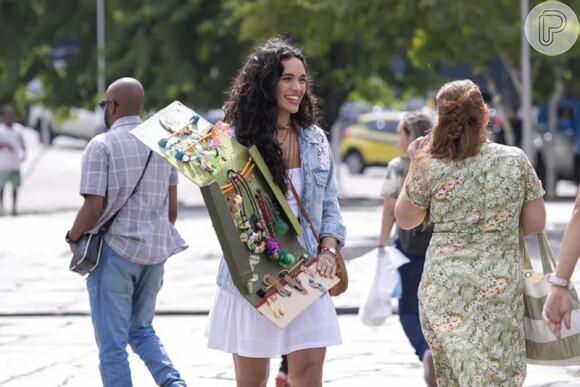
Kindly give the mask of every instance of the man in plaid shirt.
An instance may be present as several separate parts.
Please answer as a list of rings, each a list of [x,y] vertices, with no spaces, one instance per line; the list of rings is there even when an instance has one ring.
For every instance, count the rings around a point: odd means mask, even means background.
[[[173,365],[152,326],[157,296],[163,281],[164,263],[172,255],[184,250],[187,246],[173,225],[177,216],[177,172],[155,153],[147,164],[149,150],[129,133],[142,122],[140,118],[144,100],[144,91],[138,80],[124,77],[111,84],[101,105],[108,131],[93,138],[83,153],[80,192],[85,200],[66,238],[73,252],[80,237],[86,232],[95,232],[117,213],[105,236],[99,265],[89,274],[87,281],[93,326],[99,351],[101,377],[104,386],[132,386],[127,349],[128,343],[144,362],[159,386],[186,386],[185,382]]]

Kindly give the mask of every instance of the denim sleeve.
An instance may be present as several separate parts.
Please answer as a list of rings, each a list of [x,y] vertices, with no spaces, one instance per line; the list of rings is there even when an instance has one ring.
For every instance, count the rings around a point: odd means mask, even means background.
[[[343,223],[338,200],[338,195],[335,176],[335,170],[334,159],[331,151],[329,148],[329,155],[330,161],[327,182],[323,200],[323,208],[321,224],[319,235],[321,239],[327,236],[333,237],[337,239],[339,247],[343,247],[345,243],[346,233],[346,229]]]

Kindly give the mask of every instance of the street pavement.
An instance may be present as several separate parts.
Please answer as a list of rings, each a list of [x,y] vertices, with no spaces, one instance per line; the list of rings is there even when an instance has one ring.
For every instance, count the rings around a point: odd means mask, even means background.
[[[0,386],[16,387],[25,386],[99,386],[98,360],[90,323],[88,299],[83,278],[67,270],[70,254],[64,241],[64,234],[71,224],[82,200],[78,193],[80,156],[84,143],[59,138],[51,149],[39,146],[33,133],[27,133],[30,155],[23,167],[25,180],[21,194],[20,217],[0,217]],[[422,386],[422,369],[400,326],[396,315],[389,318],[384,326],[371,328],[362,325],[356,312],[367,293],[372,277],[372,252],[360,259],[354,259],[373,249],[380,226],[381,208],[377,194],[381,186],[383,169],[375,168],[361,176],[353,176],[340,169],[339,179],[344,221],[348,230],[346,256],[349,262],[351,280],[348,292],[335,299],[344,344],[328,349],[324,380],[327,386],[382,385]],[[230,355],[207,349],[204,334],[208,311],[212,304],[219,257],[219,245],[197,187],[185,180],[180,183],[180,214],[176,226],[190,245],[189,249],[171,258],[167,263],[164,287],[159,296],[155,326],[174,362],[191,386],[235,386],[233,366]],[[549,367],[529,366],[526,386],[580,386],[580,367]],[[571,215],[572,200],[548,203],[548,233],[553,249],[557,252],[563,228]],[[154,382],[138,358],[131,353],[130,358],[135,386],[153,386]],[[278,359],[274,359],[271,368],[271,380],[277,374]],[[564,186],[561,190],[573,197],[573,187]],[[580,287],[578,268],[573,280]]]

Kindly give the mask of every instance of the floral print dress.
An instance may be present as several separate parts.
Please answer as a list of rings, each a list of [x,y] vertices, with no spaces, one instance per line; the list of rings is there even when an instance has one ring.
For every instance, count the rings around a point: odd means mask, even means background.
[[[439,386],[522,386],[526,373],[526,360],[524,330],[523,270],[519,252],[519,221],[523,203],[540,198],[544,193],[541,184],[527,158],[520,149],[486,142],[476,156],[462,161],[451,162],[427,158],[420,161],[406,182],[406,196],[417,207],[430,209],[431,218],[435,224],[434,234],[429,247],[419,292],[419,303],[422,328],[433,354]]]

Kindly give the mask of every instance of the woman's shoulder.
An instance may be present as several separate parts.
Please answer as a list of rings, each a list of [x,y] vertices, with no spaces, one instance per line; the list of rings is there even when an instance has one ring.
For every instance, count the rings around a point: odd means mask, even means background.
[[[315,124],[310,124],[312,125],[306,125],[302,127],[301,128],[302,131],[306,136],[311,138],[316,141],[322,143],[328,143],[328,140],[325,132],[322,128]]]
[[[481,153],[485,156],[492,156],[506,158],[515,158],[519,159],[526,158],[525,154],[522,149],[515,146],[510,146],[496,143],[489,141],[485,145],[482,149]]]

